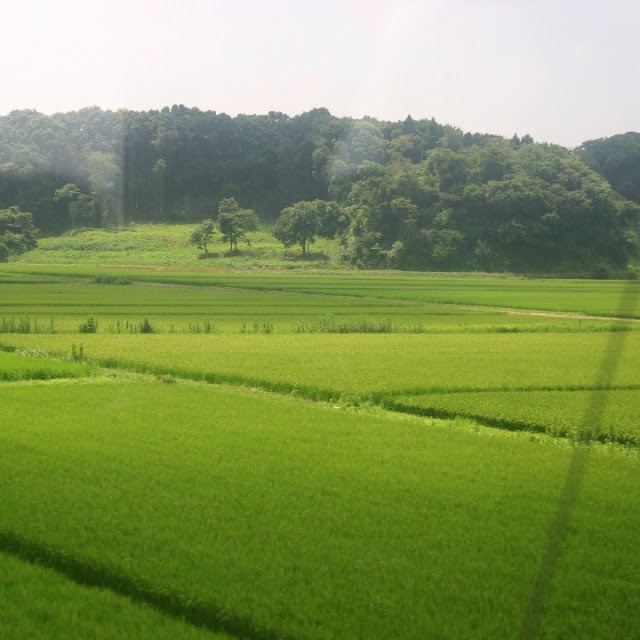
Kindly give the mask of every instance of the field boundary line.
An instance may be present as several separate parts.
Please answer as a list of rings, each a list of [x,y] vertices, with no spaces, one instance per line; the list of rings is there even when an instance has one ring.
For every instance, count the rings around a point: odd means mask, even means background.
[[[421,407],[390,402],[383,405],[385,409],[395,412],[423,417],[447,420],[462,419],[472,420],[482,426],[490,427],[506,431],[541,434],[554,438],[561,438],[570,439],[575,438],[575,434],[563,428],[551,430],[543,423],[533,423],[461,411],[442,409],[434,407]],[[640,447],[640,442],[638,438],[619,436],[612,436],[608,434],[597,434],[593,437],[593,441],[602,444],[614,443],[620,445],[632,447]]]
[[[65,551],[26,538],[14,532],[0,529],[0,551],[30,564],[41,566],[54,571],[81,586],[106,589],[120,596],[125,597],[138,604],[144,604],[170,617],[179,619],[193,626],[214,632],[222,632],[241,640],[294,640],[293,638],[274,631],[259,628],[250,621],[221,608],[212,602],[195,601],[187,596],[170,591],[165,588],[160,589],[141,579],[114,572],[102,565],[77,558]]]
[[[522,387],[505,385],[498,387],[414,387],[402,390],[394,390],[386,392],[375,392],[382,394],[386,398],[394,398],[402,396],[412,397],[416,396],[434,394],[434,395],[477,394],[489,393],[566,392],[603,391],[629,391],[640,390],[640,384],[630,384],[626,385],[605,385],[601,386],[589,385],[549,385]]]

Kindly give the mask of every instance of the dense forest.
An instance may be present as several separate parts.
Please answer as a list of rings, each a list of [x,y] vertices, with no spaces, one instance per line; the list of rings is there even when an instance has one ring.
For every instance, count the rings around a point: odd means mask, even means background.
[[[265,115],[229,115],[177,105],[157,111],[104,111],[96,107],[49,116],[33,111],[15,111],[0,119],[0,209],[31,212],[41,233],[54,234],[74,228],[143,222],[196,222],[215,217],[220,202],[230,197],[265,221],[275,221],[282,211],[302,201],[330,201],[332,214],[331,234],[339,237],[344,261],[358,266],[418,269],[490,269],[586,270],[602,267],[624,268],[638,249],[637,234],[640,206],[624,197],[639,200],[639,133],[586,143],[574,153],[560,146],[535,143],[529,135],[507,139],[490,134],[466,133],[455,127],[409,117],[399,122],[334,117],[325,109],[316,109],[293,118],[275,111]],[[623,146],[627,151],[623,162],[614,161]]]
[[[587,165],[607,179],[615,191],[624,197],[634,201],[640,204],[640,133],[630,132],[606,138],[588,141],[582,144],[576,151],[579,156]]]

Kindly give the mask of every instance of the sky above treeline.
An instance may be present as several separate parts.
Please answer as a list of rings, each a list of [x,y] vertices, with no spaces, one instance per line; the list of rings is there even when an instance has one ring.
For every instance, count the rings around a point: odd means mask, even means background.
[[[292,116],[322,106],[335,115],[396,120],[429,118],[470,131],[508,136],[530,134],[536,140],[574,147],[587,140],[640,130],[640,84],[638,80],[640,3],[634,0],[324,0],[320,3],[297,0],[3,0],[0,30],[3,52],[0,58],[0,116],[16,109],[32,109],[51,114],[97,105],[105,109],[150,110],[178,104],[235,115],[280,111]]]

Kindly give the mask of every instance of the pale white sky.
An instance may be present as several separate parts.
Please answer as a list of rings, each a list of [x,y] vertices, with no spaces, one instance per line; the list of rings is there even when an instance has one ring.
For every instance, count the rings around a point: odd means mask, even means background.
[[[287,0],[0,0],[0,116],[14,109],[33,108],[48,114],[96,105],[106,109],[156,109],[178,103],[230,114],[281,111],[293,116],[316,107],[327,107],[335,116],[371,116],[386,120],[431,118],[472,131],[510,135],[530,133],[536,140],[575,146],[582,141],[640,129],[640,44],[640,2],[636,0],[361,0],[291,1]]]

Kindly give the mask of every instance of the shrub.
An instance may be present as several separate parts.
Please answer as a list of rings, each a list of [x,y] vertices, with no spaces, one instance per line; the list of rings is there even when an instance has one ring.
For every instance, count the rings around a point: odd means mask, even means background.
[[[98,328],[98,323],[96,319],[91,315],[87,320],[80,325],[79,330],[80,333],[96,333]]]

